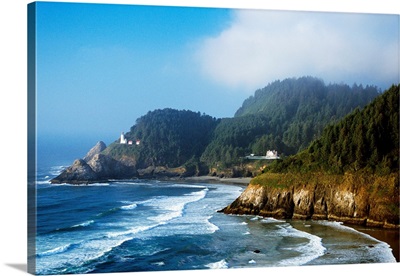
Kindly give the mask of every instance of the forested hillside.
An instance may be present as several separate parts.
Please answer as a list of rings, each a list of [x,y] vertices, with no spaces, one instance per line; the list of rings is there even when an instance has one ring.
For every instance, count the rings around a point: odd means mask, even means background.
[[[99,153],[96,161],[94,180],[100,175],[97,171],[103,171],[110,164],[102,162],[104,155],[112,158],[133,175],[152,177],[197,175],[210,173],[221,176],[256,176],[264,170],[265,162],[244,162],[244,157],[250,154],[265,155],[267,150],[277,150],[283,161],[268,165],[271,172],[303,171],[328,171],[332,173],[342,173],[348,171],[368,170],[368,172],[384,174],[398,169],[399,140],[398,136],[399,86],[395,86],[383,94],[374,87],[352,86],[332,84],[326,85],[319,79],[305,77],[303,78],[277,81],[258,91],[253,96],[246,100],[233,118],[216,119],[208,115],[186,110],[165,109],[151,111],[139,118],[124,136],[130,143],[122,144],[117,140]],[[70,170],[79,173],[79,166]],[[117,178],[114,173],[105,176]]]
[[[140,139],[140,145],[131,145],[121,144],[117,141],[109,146],[104,152],[117,159],[125,159],[124,161],[139,168],[144,168],[150,166],[161,166],[174,167],[182,165],[192,159],[198,159],[210,142],[215,128],[220,120],[207,115],[185,110],[163,109],[149,112],[145,115],[140,117],[125,136],[129,140],[135,141]]]
[[[185,110],[164,109],[152,111],[139,118],[126,135],[126,139],[134,141],[140,140],[140,145],[122,145],[117,141],[109,146],[103,153],[122,161],[126,164],[141,169],[153,166],[165,166],[170,168],[188,165],[205,166],[210,169],[217,168],[222,169],[241,164],[245,156],[250,154],[265,155],[267,150],[277,150],[281,157],[292,155],[308,147],[312,141],[321,136],[322,131],[326,125],[337,122],[352,111],[363,107],[380,94],[376,87],[365,87],[356,85],[352,87],[342,84],[333,84],[325,85],[322,80],[310,77],[305,77],[297,79],[293,78],[274,82],[262,89],[256,91],[254,95],[245,100],[233,118],[217,119],[207,115]],[[366,148],[361,150],[351,149],[350,153],[366,155]],[[376,158],[380,158],[380,148],[375,148],[379,153]],[[366,129],[369,125],[362,125],[361,129]],[[336,162],[331,155],[329,161]],[[358,130],[350,130],[358,135]],[[341,158],[338,162],[345,162]]]
[[[245,100],[243,104],[236,113],[234,118],[223,119],[216,129],[211,143],[200,158],[210,166],[214,166],[218,163],[227,166],[239,162],[242,157],[249,154],[264,155],[267,150],[273,149],[286,156],[294,154],[308,146],[312,140],[320,136],[324,127],[329,123],[336,122],[356,108],[362,108],[380,94],[376,87],[369,86],[365,87],[356,85],[352,87],[342,84],[333,84],[325,85],[322,80],[310,77],[304,77],[297,79],[293,78],[274,82],[262,89],[256,91],[254,95]]]
[[[388,174],[399,170],[399,93],[400,85],[392,87],[363,109],[357,109],[343,119],[339,122],[326,127],[321,137],[315,141],[304,151],[270,167],[271,171],[275,172],[302,171],[300,172],[315,171],[322,171],[330,173],[340,174],[348,171],[353,172],[363,170],[367,173],[374,173],[382,175]]]

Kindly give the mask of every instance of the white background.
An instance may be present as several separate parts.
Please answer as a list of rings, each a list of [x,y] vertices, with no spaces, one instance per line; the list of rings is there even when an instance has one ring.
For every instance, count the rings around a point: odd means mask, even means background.
[[[0,275],[8,276],[15,275],[26,275],[27,237],[27,203],[27,176],[26,172],[27,132],[27,42],[26,38],[27,22],[27,4],[32,1],[16,0],[1,0],[0,5],[0,45],[1,49],[0,54],[0,109],[1,115],[0,134],[0,185],[1,189],[0,198],[1,225],[0,242]],[[194,6],[240,8],[250,8],[317,11],[333,11],[400,14],[400,4],[398,0],[271,0],[256,1],[234,0],[227,1],[219,0],[181,0],[117,1],[63,1],[68,2],[142,4]],[[193,271],[123,273],[122,275],[150,276],[155,275],[228,275],[236,275],[248,273],[290,275],[318,275],[326,273],[333,275],[341,273],[345,275],[355,274],[362,275],[376,275],[380,273],[395,273],[400,271],[400,263],[394,264],[377,264],[293,267],[277,268]],[[121,275],[116,273],[110,274],[90,274],[93,275]]]

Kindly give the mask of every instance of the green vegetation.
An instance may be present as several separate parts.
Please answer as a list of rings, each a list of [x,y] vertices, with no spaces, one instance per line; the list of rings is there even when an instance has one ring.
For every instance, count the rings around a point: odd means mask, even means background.
[[[365,172],[386,175],[398,171],[399,161],[399,125],[399,86],[393,86],[386,93],[381,93],[374,87],[350,86],[333,84],[325,85],[321,80],[309,77],[277,81],[258,91],[244,102],[233,118],[217,119],[207,115],[185,110],[164,109],[152,111],[139,118],[126,135],[127,140],[133,140],[133,145],[120,144],[117,140],[103,152],[139,169],[151,166],[184,167],[188,173],[201,174],[218,171],[227,172],[226,170],[242,171],[249,175],[262,172],[283,173],[293,172],[300,173],[320,172],[334,174],[343,174],[347,172]],[[250,154],[264,155],[267,150],[277,150],[283,159],[265,164],[258,161],[244,161],[243,157]],[[140,146],[135,145],[135,140],[140,140]]]
[[[252,143],[263,136],[268,130],[268,118],[262,115],[250,115],[237,118],[223,118],[216,128],[211,142],[207,147],[201,157],[201,161],[204,162],[211,167],[218,165],[224,168],[240,163],[242,158],[247,154],[249,154],[250,147]]]
[[[175,167],[180,166],[186,163],[192,167],[210,142],[213,132],[219,121],[207,115],[185,110],[180,111],[172,109],[164,109],[149,112],[145,115],[139,118],[136,123],[125,136],[129,140],[134,141],[134,145],[119,144],[119,140],[112,144],[106,149],[106,153],[118,159],[125,157],[129,158],[133,164],[140,168],[144,168],[150,166],[160,166]],[[135,145],[135,140],[140,140],[140,146]]]
[[[296,155],[287,158],[281,162],[276,162],[269,167],[269,172],[302,172],[321,171],[333,174],[342,174],[346,172],[357,172],[361,171],[365,173],[383,175],[387,175],[394,172],[398,172],[399,168],[399,93],[400,85],[392,87],[376,99],[362,110],[357,109],[336,124],[331,124],[324,129],[322,136],[318,139],[312,142],[308,148]]]
[[[211,167],[220,166],[227,167],[240,163],[240,158],[253,153],[257,155],[265,155],[267,150],[275,150],[284,155],[292,155],[306,148],[312,140],[320,136],[325,126],[329,123],[336,122],[355,109],[363,107],[379,95],[377,88],[369,86],[365,87],[355,85],[351,88],[347,85],[330,84],[326,85],[320,80],[309,76],[297,79],[288,79],[274,82],[262,89],[256,91],[254,95],[245,100],[242,106],[236,113],[234,118],[222,119],[215,131],[212,141],[203,154],[200,159]]]

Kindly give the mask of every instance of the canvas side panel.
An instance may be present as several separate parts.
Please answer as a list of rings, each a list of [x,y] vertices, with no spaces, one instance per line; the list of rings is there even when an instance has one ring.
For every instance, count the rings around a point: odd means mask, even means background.
[[[36,3],[30,3],[27,7],[27,21],[28,25],[27,33],[28,35],[27,40],[28,44],[27,51],[28,62],[27,67],[28,72],[27,89],[28,94],[27,119],[28,124],[27,135],[27,150],[28,148],[27,157],[27,175],[28,197],[27,202],[28,212],[28,219],[27,223],[28,227],[28,246],[27,251],[28,257],[27,268],[29,273],[36,274],[36,181],[37,177],[36,162]]]

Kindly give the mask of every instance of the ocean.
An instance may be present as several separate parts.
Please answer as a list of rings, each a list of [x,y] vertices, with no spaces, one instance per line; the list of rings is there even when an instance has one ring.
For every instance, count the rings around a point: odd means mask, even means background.
[[[380,263],[397,262],[388,244],[362,232],[338,222],[324,221],[304,221],[280,220],[255,216],[245,216],[229,215],[217,212],[237,198],[245,187],[240,185],[199,182],[191,182],[144,180],[114,181],[78,186],[64,184],[60,185],[52,185],[48,181],[59,174],[66,166],[43,166],[38,168],[37,187],[37,215],[36,264],[37,274],[45,275],[54,274],[71,274],[152,271],[212,269],[341,264]]]

